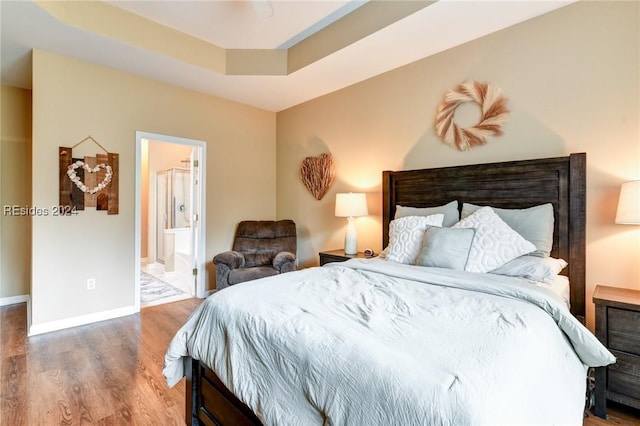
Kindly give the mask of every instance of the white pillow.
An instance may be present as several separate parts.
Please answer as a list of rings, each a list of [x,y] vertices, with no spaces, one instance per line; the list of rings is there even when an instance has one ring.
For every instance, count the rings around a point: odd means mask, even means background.
[[[570,289],[569,280],[566,276],[560,275],[556,275],[553,280],[549,283],[537,283],[535,284],[541,287],[548,288],[561,297],[566,304],[567,308],[570,309],[571,305]]]
[[[525,239],[511,228],[496,214],[492,208],[487,206],[479,209],[469,216],[455,224],[451,228],[475,228],[476,232],[465,268],[465,271],[485,273],[495,269],[518,257],[536,250],[535,245]]]
[[[389,245],[386,251],[386,256],[387,260],[408,264],[413,264],[420,250],[423,237],[426,230],[429,226],[441,226],[444,218],[444,214],[435,214],[428,216],[407,216],[391,221],[389,228]]]
[[[554,213],[552,203],[548,203],[524,209],[508,209],[492,207],[497,215],[510,227],[524,238],[533,243],[536,247],[536,251],[530,255],[544,257],[549,257],[553,245]],[[481,207],[470,203],[463,203],[461,219],[465,218]]]
[[[562,259],[558,259],[551,257],[542,258],[537,256],[525,255],[512,260],[501,266],[489,272],[495,274],[520,277],[549,284],[552,284],[559,273],[567,266],[567,262]]]

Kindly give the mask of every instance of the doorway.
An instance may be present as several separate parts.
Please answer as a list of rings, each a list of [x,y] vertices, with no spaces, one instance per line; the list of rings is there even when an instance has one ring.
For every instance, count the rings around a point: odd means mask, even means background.
[[[201,245],[205,234],[204,212],[205,200],[205,170],[206,144],[201,141],[136,131],[136,277],[135,302],[137,308],[194,297],[204,297],[204,249]]]

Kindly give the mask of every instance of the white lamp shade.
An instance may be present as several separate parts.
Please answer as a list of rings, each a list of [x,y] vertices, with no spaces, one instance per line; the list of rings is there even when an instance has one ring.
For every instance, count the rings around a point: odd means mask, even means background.
[[[340,217],[355,217],[368,215],[368,211],[366,199],[366,194],[362,193],[336,193],[335,216]]]
[[[640,180],[636,181],[625,182],[621,187],[616,216],[615,223],[620,224],[640,224]]]

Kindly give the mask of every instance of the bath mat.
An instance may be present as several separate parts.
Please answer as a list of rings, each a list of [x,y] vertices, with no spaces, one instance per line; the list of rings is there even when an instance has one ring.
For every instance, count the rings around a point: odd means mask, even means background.
[[[158,300],[175,296],[186,295],[186,293],[179,289],[141,270],[140,291],[141,305],[149,304]]]

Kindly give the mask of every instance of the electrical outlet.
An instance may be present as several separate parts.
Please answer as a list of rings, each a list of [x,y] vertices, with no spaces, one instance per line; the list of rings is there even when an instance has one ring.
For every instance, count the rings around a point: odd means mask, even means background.
[[[90,278],[88,279],[87,280],[87,290],[95,290],[96,286],[96,282],[95,278]]]

